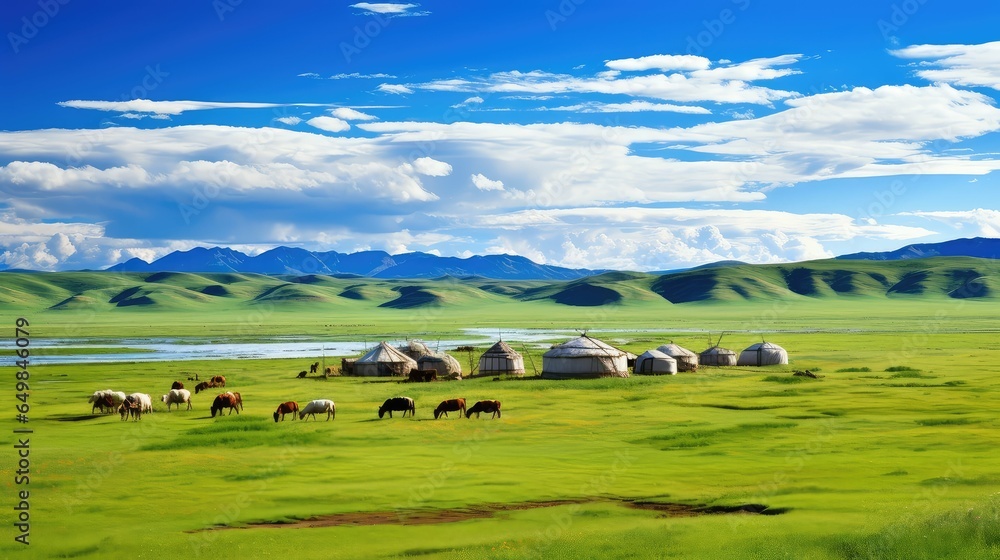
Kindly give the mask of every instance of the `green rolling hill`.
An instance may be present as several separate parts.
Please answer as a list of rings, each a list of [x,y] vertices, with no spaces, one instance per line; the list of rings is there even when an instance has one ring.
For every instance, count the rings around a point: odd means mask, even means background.
[[[629,272],[610,272],[571,281],[541,281],[499,280],[476,277],[399,280],[314,275],[296,276],[270,276],[244,273],[234,274],[83,272],[32,273],[12,272],[0,273],[0,309],[67,311],[94,309],[122,312],[130,310],[201,312],[249,309],[262,305],[291,309],[325,307],[363,310],[377,308],[401,310],[524,303],[561,307],[639,306],[649,304],[722,304],[730,302],[798,300],[887,299],[996,300],[1000,294],[1000,261],[965,257],[939,257],[893,261],[829,260],[769,265],[735,264],[660,275]]]

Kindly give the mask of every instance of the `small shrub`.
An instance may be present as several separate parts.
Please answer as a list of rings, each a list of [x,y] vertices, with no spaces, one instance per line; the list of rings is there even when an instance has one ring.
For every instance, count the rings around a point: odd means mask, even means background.
[[[893,366],[885,369],[884,372],[920,372],[921,370],[907,366]]]
[[[847,373],[860,372],[864,373],[871,372],[871,368],[867,367],[851,367],[847,368],[836,369],[836,373]]]

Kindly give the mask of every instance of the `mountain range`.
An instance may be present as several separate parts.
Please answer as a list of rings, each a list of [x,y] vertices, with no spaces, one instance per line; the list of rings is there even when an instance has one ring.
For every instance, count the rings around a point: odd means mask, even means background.
[[[577,269],[539,264],[525,257],[510,255],[471,256],[467,258],[445,257],[419,252],[392,255],[383,251],[365,251],[347,254],[334,251],[314,252],[299,248],[281,246],[253,256],[226,247],[196,248],[186,251],[176,251],[152,262],[134,258],[106,269],[112,272],[138,272],[251,273],[270,275],[295,275],[314,274],[348,277],[353,276],[386,279],[456,277],[478,277],[502,280],[574,280],[602,273],[607,270]],[[900,260],[941,256],[962,256],[993,259],[1000,256],[1000,239],[986,238],[973,238],[934,243],[909,245],[893,251],[856,253],[835,257],[841,260]],[[670,274],[707,268],[721,268],[742,265],[740,261],[724,261],[693,268],[657,272],[653,274]]]
[[[604,272],[600,270],[576,269],[539,264],[524,257],[509,255],[472,256],[467,258],[445,257],[419,252],[392,255],[383,251],[365,251],[349,254],[334,251],[320,252],[281,246],[255,256],[249,256],[239,251],[220,247],[192,249],[188,251],[175,251],[151,263],[135,258],[108,268],[112,272],[183,272],[206,273],[253,273],[271,275],[292,275],[315,274],[335,276],[352,276],[376,278],[433,278],[445,276],[462,277],[472,276],[508,280],[572,280]]]
[[[976,237],[951,240],[938,243],[912,244],[893,251],[883,252],[862,252],[839,256],[837,259],[848,260],[900,260],[941,256],[961,256],[996,259],[1000,256],[1000,239]]]

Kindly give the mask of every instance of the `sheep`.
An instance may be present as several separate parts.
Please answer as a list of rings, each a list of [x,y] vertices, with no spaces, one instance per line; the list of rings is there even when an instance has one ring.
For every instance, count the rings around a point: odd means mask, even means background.
[[[316,420],[316,413],[321,413],[326,412],[328,421],[335,418],[336,411],[335,404],[332,400],[324,399],[310,401],[299,413],[299,418],[304,420],[307,415],[311,415]]]

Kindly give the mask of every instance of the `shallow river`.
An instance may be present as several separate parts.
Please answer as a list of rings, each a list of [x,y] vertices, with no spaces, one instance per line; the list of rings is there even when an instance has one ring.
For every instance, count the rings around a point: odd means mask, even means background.
[[[279,337],[269,342],[237,343],[187,337],[181,338],[77,339],[35,339],[31,340],[32,362],[39,365],[54,364],[169,361],[236,359],[300,358],[356,356],[378,344],[379,340],[374,338],[366,341],[319,341],[297,337]],[[544,347],[543,341],[564,340],[578,336],[579,332],[573,330],[522,329],[502,331],[502,337],[517,349],[522,345]],[[494,329],[462,329],[466,337],[444,340],[424,340],[431,350],[450,351],[459,346],[471,345],[484,350],[497,340],[498,332]],[[678,332],[670,329],[639,330],[649,334]],[[406,340],[387,340],[393,346],[403,345]],[[57,348],[59,353],[51,356],[45,351],[49,348]],[[11,350],[14,346],[9,342],[0,345],[2,349]],[[625,331],[604,330],[601,334],[619,332]],[[632,335],[638,331],[628,330]]]

